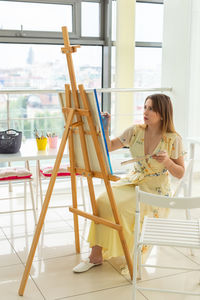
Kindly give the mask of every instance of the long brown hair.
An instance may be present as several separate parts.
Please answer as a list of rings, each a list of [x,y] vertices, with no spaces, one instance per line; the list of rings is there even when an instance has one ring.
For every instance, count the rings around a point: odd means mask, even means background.
[[[164,94],[155,94],[148,96],[145,100],[145,104],[148,98],[152,100],[152,105],[153,111],[157,112],[160,114],[161,118],[161,129],[163,133],[166,132],[176,132],[175,129],[173,121],[173,108],[172,103],[170,97]]]

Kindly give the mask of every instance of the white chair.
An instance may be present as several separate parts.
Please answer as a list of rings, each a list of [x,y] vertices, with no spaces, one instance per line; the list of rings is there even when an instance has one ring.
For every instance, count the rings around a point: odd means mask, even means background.
[[[38,159],[37,164],[37,178],[38,180],[36,188],[36,194],[37,200],[36,202],[38,207],[38,187],[39,185],[41,207],[43,204],[43,196],[42,181],[45,180],[49,180],[51,176],[49,173],[48,176],[44,176],[42,170],[43,172],[43,170],[40,165],[40,161]],[[81,175],[77,175],[77,177],[80,181],[80,190],[82,199],[82,203],[77,204],[80,206],[83,206],[84,211],[86,211],[86,203],[84,193],[83,178]],[[71,182],[71,178],[70,173],[67,172],[67,170],[61,175],[56,177],[56,181],[62,181],[66,182],[67,180]],[[53,206],[49,206],[49,208],[58,208],[67,207],[71,206],[71,204],[69,205],[64,205],[58,206],[60,205]],[[63,192],[59,193],[62,194],[63,194]],[[53,166],[52,169],[53,171]]]
[[[195,293],[176,290],[149,288],[144,288],[137,284],[136,280],[141,277],[141,267],[148,267],[173,269],[190,270],[200,271],[200,268],[196,269],[165,266],[141,264],[141,250],[143,245],[172,246],[170,247],[196,248],[200,249],[200,219],[187,220],[179,219],[173,219],[151,218],[145,216],[141,232],[140,234],[140,203],[144,203],[151,206],[178,209],[187,209],[200,208],[200,197],[169,197],[152,194],[141,191],[136,186],[136,201],[135,224],[135,237],[133,271],[133,300],[136,300],[136,290],[142,290],[173,293],[180,294],[200,296],[200,293]],[[138,270],[136,269],[138,264]]]
[[[178,184],[175,191],[173,195],[175,197],[181,195],[181,191],[182,193],[183,191],[182,195],[185,197],[190,196],[192,196],[192,179],[193,173],[194,159],[191,159],[187,161],[185,165],[186,165],[185,170],[184,176],[180,179],[178,180]],[[185,212],[186,212],[186,217],[187,219],[191,219],[190,209],[189,211],[188,207]],[[191,254],[193,253],[191,249]]]
[[[20,168],[16,167],[15,166],[14,170],[16,170],[16,174],[15,174],[13,170],[12,171],[12,176],[6,176],[5,178],[1,178],[0,183],[0,185],[8,185],[9,187],[9,197],[1,197],[0,200],[10,200],[10,196],[12,196],[12,193],[11,184],[19,183],[23,183],[24,185],[24,208],[15,210],[13,209],[5,211],[0,211],[0,214],[11,213],[25,211],[32,210],[35,223],[36,224],[37,224],[37,220],[35,204],[34,197],[32,182],[33,180],[31,177],[32,175],[30,171],[30,168],[29,163],[27,160],[25,163],[25,172],[27,169],[27,173],[31,174],[31,176],[30,177],[22,174],[23,175],[14,176],[19,173],[17,171],[19,170],[20,172]],[[29,185],[32,208],[30,209],[27,208],[27,182]],[[18,198],[22,198],[22,196],[16,196],[15,194],[14,199]],[[1,172],[5,168],[0,168]],[[8,167],[8,171],[9,169],[9,168],[13,169],[12,168],[13,167]]]
[[[183,195],[186,196],[191,196],[192,179],[193,173],[194,160],[193,159],[189,159],[185,164],[185,171],[184,176],[180,179],[178,181],[178,185],[177,183],[176,189],[173,195],[173,196],[177,196],[180,195],[181,191],[183,191]]]

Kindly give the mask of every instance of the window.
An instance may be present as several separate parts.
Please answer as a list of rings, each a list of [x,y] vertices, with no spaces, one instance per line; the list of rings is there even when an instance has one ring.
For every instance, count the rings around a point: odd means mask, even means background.
[[[66,58],[61,52],[61,46],[55,45],[37,45],[1,44],[0,51],[0,63],[1,67],[0,72],[0,88],[17,88],[58,89],[64,89],[64,84],[69,81]],[[86,88],[101,87],[102,65],[102,46],[83,46],[75,53],[73,54],[77,83],[83,83]]]
[[[48,89],[46,90],[58,89],[63,90],[65,83],[69,81],[66,58],[61,52],[59,45],[23,45],[1,44],[0,51],[0,62],[1,66],[0,73],[0,89],[11,88]],[[62,114],[60,109],[58,96],[55,94],[31,94],[27,95],[9,95],[10,115],[11,122],[9,126],[18,130],[22,130],[27,138],[33,137],[34,128],[45,133],[48,131],[54,132],[60,136],[63,131],[63,125]],[[102,66],[102,47],[98,46],[83,46],[74,54],[74,65],[77,83],[83,83],[85,88],[101,88]],[[0,117],[0,126],[1,130],[7,129],[6,116],[7,110],[6,99],[6,95],[0,95],[1,110]]]
[[[0,42],[16,43],[59,44],[63,44],[62,31],[62,27],[67,25],[72,44],[82,44],[95,45],[104,43],[103,39],[102,26],[101,11],[105,5],[104,0],[94,0],[90,1],[72,0],[67,1],[65,0],[21,0],[15,0],[11,1],[0,1]]]
[[[101,88],[102,76],[102,48],[103,42],[100,28],[102,27],[100,17],[101,6],[103,2],[99,0],[90,1],[68,0],[35,0],[27,1],[23,1],[0,1],[0,86],[1,89],[32,89],[51,90],[55,89],[64,90],[64,84],[70,81],[69,80],[66,58],[61,52],[63,41],[61,30],[61,26],[67,26],[71,44],[81,44],[81,48],[76,51],[73,55],[74,66],[76,75],[77,84],[81,83],[86,88]],[[63,133],[63,121],[62,114],[60,109],[58,96],[47,92],[39,94],[31,93],[28,95],[19,94],[13,95],[0,95],[1,110],[0,115],[0,129],[4,130],[8,128],[7,113],[7,101],[9,97],[9,106],[10,122],[9,126],[23,131],[26,138],[33,137],[34,127],[46,134],[49,130],[59,135]]]
[[[115,41],[116,39],[116,1],[112,1],[112,41]]]
[[[162,53],[162,49],[160,48],[137,47],[136,47],[135,52],[135,87],[159,87],[161,84],[161,67]]]
[[[134,87],[161,87],[161,74],[162,52],[161,44],[162,40],[163,20],[163,5],[155,3],[141,3],[137,2],[136,5],[136,37],[135,60],[135,72]],[[136,93],[134,97],[135,102],[134,105],[134,113],[135,117],[134,119],[135,123],[139,123],[143,122],[143,108],[144,100],[149,93]]]
[[[95,3],[83,2],[81,4],[81,35],[91,37],[91,36],[98,37],[100,36],[100,26],[99,28],[100,22],[99,23],[100,17],[100,7],[99,3]]]
[[[0,1],[0,29],[12,29],[12,30],[16,29],[20,30],[22,25],[23,30],[42,31],[61,31],[61,26],[67,26],[70,33],[72,30],[72,5],[59,5],[53,4],[35,3],[13,2],[4,1]]]
[[[136,27],[135,38],[137,42],[162,42],[163,19],[163,5],[161,4],[139,3],[136,3],[136,22],[135,20]]]
[[[158,48],[136,47],[135,52],[135,87],[147,87],[151,88],[156,87],[161,87],[161,73],[162,53],[162,49]],[[144,101],[150,92],[146,93],[142,93],[135,93],[134,96],[135,103],[134,104],[135,117],[134,119],[135,123],[139,123],[143,122],[143,111]]]
[[[71,44],[80,44],[81,48],[73,55],[74,60],[77,83],[83,83],[85,88],[102,87],[102,73],[104,77],[104,85],[110,73],[108,69],[110,57],[109,51],[103,51],[104,45],[108,49],[110,45],[108,34],[109,6],[107,1],[101,0],[46,0],[16,1],[0,1],[0,41],[1,45],[0,50],[0,88],[15,88],[64,89],[64,83],[69,82],[65,56],[61,54],[60,48],[63,44],[61,29],[63,25],[68,27]],[[135,56],[136,60],[135,67],[135,87],[157,86],[160,85],[161,70],[161,60],[162,22],[163,6],[160,0],[143,1],[137,0],[136,9],[136,47]],[[115,31],[116,17],[116,1],[112,1],[112,39],[114,40],[116,35]],[[112,68],[111,73],[112,79],[112,88],[115,84],[115,48],[113,45],[112,50]],[[39,94],[37,99],[33,97],[26,103],[38,103],[42,101]],[[141,100],[136,99],[136,111],[141,105]],[[18,117],[17,106],[12,118]],[[102,64],[105,60],[104,72],[102,72]],[[5,97],[1,96],[0,101],[5,101]],[[54,104],[54,98],[50,99]],[[4,124],[2,119],[0,124]]]
[[[146,0],[140,1],[138,0],[136,4],[135,36],[135,68],[134,87],[136,88],[141,87],[145,88],[160,87],[161,83],[161,74],[162,52],[162,41],[163,19],[163,6],[162,1],[155,0],[150,1]],[[143,106],[144,100],[149,93],[134,93],[134,123],[141,123],[143,120]],[[112,50],[112,87],[115,87],[115,48],[113,45]],[[112,1],[112,16],[113,20],[112,23],[116,25],[116,1]],[[115,40],[116,36],[115,28],[113,25],[112,30],[112,39]],[[112,112],[114,113],[116,108],[112,104]]]

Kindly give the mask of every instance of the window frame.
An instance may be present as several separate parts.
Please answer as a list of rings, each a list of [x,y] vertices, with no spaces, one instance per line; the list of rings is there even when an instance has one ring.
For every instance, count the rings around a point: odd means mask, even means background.
[[[42,4],[49,4],[72,5],[72,32],[69,33],[70,40],[72,45],[77,43],[81,45],[104,45],[104,33],[102,29],[103,27],[102,22],[104,22],[104,18],[102,14],[102,6],[104,6],[104,0],[83,0],[85,1],[77,0],[70,0],[66,2],[66,0],[30,0],[32,1],[24,0],[2,0],[9,2],[17,2]],[[4,29],[0,30],[0,43],[37,44],[49,44],[62,45],[63,41],[62,32],[52,31],[41,31],[23,30],[23,26],[20,30],[14,29],[10,30],[8,29]],[[100,3],[100,18],[99,27],[100,37],[81,37],[81,2]]]
[[[9,2],[41,3],[52,4],[72,5],[72,32],[69,33],[70,41],[72,45],[76,44],[88,46],[102,46],[102,87],[107,88],[111,87],[111,49],[115,42],[111,40],[112,8],[112,0],[3,0]],[[38,31],[12,30],[0,30],[0,43],[21,44],[62,45],[63,45],[62,32]],[[99,26],[100,37],[81,37],[81,2],[100,3],[100,14]],[[143,47],[162,48],[162,43],[156,42],[139,42],[135,41],[135,47]],[[104,108],[108,111],[110,111],[110,103],[111,99],[109,93],[102,96],[102,108]],[[137,3],[164,4],[164,0],[136,0]]]

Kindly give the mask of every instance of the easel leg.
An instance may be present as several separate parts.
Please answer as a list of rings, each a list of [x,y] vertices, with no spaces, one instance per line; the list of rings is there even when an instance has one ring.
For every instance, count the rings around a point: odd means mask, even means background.
[[[72,197],[73,207],[76,208],[77,208],[77,190],[76,179],[75,166],[74,161],[75,163],[74,148],[73,137],[73,133],[74,132],[70,131],[68,140],[69,146],[69,154],[70,162],[71,170],[70,168],[71,176],[71,181]],[[76,253],[80,253],[80,244],[79,231],[78,216],[74,214],[73,216],[74,224],[75,242],[76,249]]]
[[[75,237],[76,253],[80,253],[80,243],[79,230],[78,219],[78,215],[74,214],[73,213],[74,225]]]
[[[125,239],[124,235],[122,231],[118,231],[121,242],[123,249],[126,260],[128,267],[131,279],[132,281],[133,277],[133,265],[132,260],[130,255],[130,251],[129,250],[126,242]]]
[[[74,109],[71,109],[69,113],[66,125],[61,142],[58,153],[55,163],[53,171],[48,187],[45,198],[40,215],[37,227],[34,236],[29,254],[25,268],[23,275],[18,293],[21,296],[23,296],[24,291],[28,278],[32,264],[32,263],[38,243],[46,214],[51,196],[55,182],[58,170],[62,159],[66,144],[69,132],[69,127],[72,122],[74,115]]]
[[[80,245],[79,228],[78,219],[78,215],[73,214],[74,226],[75,239],[76,253],[80,253]],[[77,209],[77,193],[76,180],[76,176],[74,172],[72,175],[71,173],[71,179],[72,191],[72,195],[73,207],[76,207]]]
[[[118,232],[121,243],[124,253],[128,267],[131,279],[133,279],[133,265],[131,256],[127,244],[124,234],[123,230],[118,230]],[[116,204],[114,200],[114,198],[111,186],[109,181],[105,180],[104,180],[106,188],[110,201],[113,214],[116,224],[120,224],[121,225]]]

